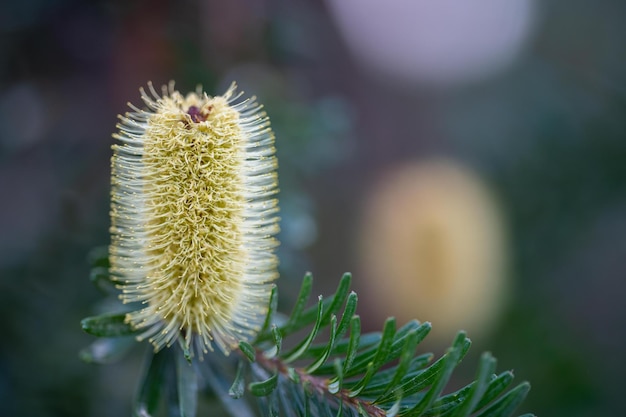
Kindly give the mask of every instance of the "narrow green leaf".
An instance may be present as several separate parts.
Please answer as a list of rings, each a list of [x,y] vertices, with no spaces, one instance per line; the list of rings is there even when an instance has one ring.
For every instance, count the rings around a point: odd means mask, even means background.
[[[421,324],[416,321],[411,321],[404,326],[395,333],[390,349],[386,356],[385,363],[388,363],[400,356],[406,343],[406,338],[410,332],[415,331],[418,345],[423,340],[430,330],[432,326],[428,322]],[[366,371],[366,370],[377,354],[381,343],[382,334],[378,333],[370,333],[362,336],[362,338],[371,338],[376,341],[367,348],[360,346],[359,352],[354,361],[352,368],[346,372],[346,377],[351,377],[356,376]]]
[[[267,379],[263,381],[249,383],[248,387],[249,391],[254,395],[260,397],[269,395],[272,391],[276,388],[278,379],[278,374],[276,373]]]
[[[163,390],[165,382],[167,368],[171,363],[172,356],[169,349],[164,349],[156,353],[149,355],[147,363],[147,369],[144,373],[138,394],[134,402],[133,413],[134,416],[141,417],[154,415],[158,408]]]
[[[505,371],[496,377],[492,378],[486,391],[478,403],[472,411],[475,412],[483,408],[503,392],[510,385],[514,378],[513,374],[509,371]]]
[[[461,406],[456,409],[449,417],[468,417],[472,412],[485,393],[489,385],[489,380],[495,371],[496,365],[496,361],[490,353],[486,352],[482,354],[479,365],[475,382],[472,386],[464,400]]]
[[[429,367],[416,375],[407,376],[400,385],[388,393],[378,400],[378,404],[382,404],[394,401],[397,395],[401,395],[405,398],[435,383],[447,360],[448,356],[443,356]],[[461,358],[466,354],[469,349],[471,342],[466,338],[461,349]]]
[[[311,373],[318,369],[322,365],[326,362],[333,348],[335,342],[337,326],[337,319],[335,315],[331,315],[331,322],[329,340],[327,345],[327,349],[322,353],[319,358],[306,368],[306,373]]]
[[[399,329],[396,334],[389,354],[389,360],[398,358],[401,354],[404,348],[409,333],[415,332],[416,336],[416,345],[422,342],[431,330],[432,327],[429,321],[421,324],[416,320],[412,320]]]
[[[407,336],[406,341],[397,366],[395,368],[395,372],[393,377],[384,392],[385,393],[390,391],[400,383],[408,371],[412,360],[414,356],[418,340],[416,330],[414,330]],[[376,403],[375,399],[374,403]]]
[[[371,380],[367,387],[361,392],[360,396],[375,397],[377,404],[388,404],[396,399],[389,400],[385,403],[384,403],[378,399],[386,395],[393,390],[401,383],[410,379],[423,372],[423,369],[432,361],[433,355],[432,353],[427,353],[415,357],[411,359],[406,375],[403,378],[400,383],[392,386],[389,382],[394,376],[396,369],[394,367],[377,372],[375,376]],[[396,397],[399,397],[399,392],[396,392]]]
[[[179,352],[175,352],[176,360],[177,393],[178,395],[178,405],[181,417],[196,417],[197,401],[198,386],[197,377],[194,368],[187,360],[183,354],[179,354]]]
[[[346,305],[343,312],[341,319],[338,326],[337,333],[337,340],[341,339],[344,335],[348,328],[351,320],[355,313],[358,301],[358,297],[355,292],[351,292],[347,298]]]
[[[343,368],[341,362],[339,358],[335,358],[333,363],[335,371],[335,376],[328,385],[328,391],[332,394],[337,394],[341,390],[343,383]]]
[[[244,396],[245,390],[245,376],[244,378],[245,362],[241,360],[238,363],[235,378],[231,386],[228,391],[228,395],[233,398],[238,399]]]
[[[272,318],[277,310],[278,298],[278,290],[276,285],[272,284],[269,303],[268,311],[265,318],[264,323],[258,335],[257,340],[261,337],[261,335],[265,334],[270,327],[272,322]]]
[[[88,363],[92,363],[103,364],[112,363],[118,360],[131,349],[130,348],[136,344],[136,340],[132,337],[118,337],[116,338],[104,338],[98,339],[88,347],[80,351],[79,356],[82,360]]]
[[[245,341],[240,341],[239,344],[239,348],[240,350],[246,357],[251,363],[254,363],[256,359],[256,355],[255,348],[247,342]]]
[[[473,386],[476,384],[473,382],[455,392],[441,397],[432,403],[431,407],[419,416],[424,417],[440,417],[442,416],[449,417],[449,414],[459,407],[464,402]]]
[[[115,337],[131,335],[137,332],[129,324],[125,323],[125,313],[114,313],[112,314],[105,314],[98,316],[94,316],[83,319],[81,322],[82,329],[89,334],[100,337]]]
[[[351,322],[350,338],[347,351],[345,360],[343,364],[343,374],[345,375],[347,369],[351,368],[359,347],[360,337],[361,328],[360,317],[356,315],[352,317]]]
[[[368,334],[359,335],[359,344],[356,348],[358,349],[354,353],[355,357],[360,357],[361,349],[370,352],[372,358],[380,341],[381,335],[380,333],[366,333]],[[347,355],[350,342],[350,337],[337,341],[336,342],[333,350],[330,355],[334,355],[341,356],[345,358]],[[321,345],[311,346],[305,353],[307,357],[315,357],[321,354],[326,349],[327,345]],[[333,374],[334,370],[333,365],[327,363],[319,368],[315,372],[316,375],[326,375]],[[364,372],[366,365],[365,363],[360,373]]]
[[[342,276],[335,293],[331,298],[331,301],[328,307],[323,308],[325,312],[321,320],[322,324],[324,324],[330,319],[331,315],[337,313],[337,312],[345,302],[348,295],[349,290],[351,281],[351,274],[347,273]]]
[[[445,357],[445,360],[441,371],[433,382],[431,388],[417,405],[407,413],[407,416],[419,416],[432,405],[446,385],[453,371],[462,357],[462,350],[465,343],[468,340],[464,332],[459,332],[452,346],[449,350]]]
[[[308,337],[304,340],[288,353],[284,357],[284,362],[289,363],[299,358],[308,348],[311,344],[315,338],[320,328],[321,322],[321,318],[323,314],[323,299],[320,295],[318,303],[318,309],[317,320],[316,320],[313,328]]]
[[[396,325],[395,318],[392,317],[387,319],[384,326],[381,340],[376,353],[372,361],[368,364],[366,373],[362,379],[353,387],[351,388],[349,396],[353,397],[356,396],[366,387],[370,380],[379,369],[383,365],[386,363],[393,341],[393,337],[396,331]]]
[[[271,331],[273,338],[274,345],[272,349],[268,352],[264,354],[269,358],[271,358],[275,357],[280,354],[282,347],[282,337],[280,329],[275,325],[272,325],[272,331]]]
[[[295,368],[289,366],[288,368],[287,366],[287,374],[289,379],[293,382],[297,384],[300,384],[300,380],[301,381],[299,373],[297,372]]]
[[[505,417],[510,416],[525,398],[530,388],[530,383],[524,382],[514,388],[505,394],[483,411],[475,417]]]
[[[283,334],[288,334],[294,329],[299,327],[298,322],[309,298],[312,290],[312,281],[313,279],[311,274],[307,273],[304,277],[296,302],[286,324],[282,326]]]

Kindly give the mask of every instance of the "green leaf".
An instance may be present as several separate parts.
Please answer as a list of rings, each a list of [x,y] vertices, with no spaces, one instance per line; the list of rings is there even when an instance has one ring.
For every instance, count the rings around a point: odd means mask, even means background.
[[[337,339],[341,339],[347,330],[352,318],[355,314],[358,300],[358,296],[355,292],[351,292],[348,296],[343,314],[338,326],[337,333]]]
[[[278,291],[277,287],[274,283],[271,288],[270,298],[269,302],[268,311],[266,315],[264,323],[257,337],[258,340],[259,336],[267,332],[270,327],[272,320],[272,318],[277,310],[278,298]]]
[[[351,324],[350,337],[345,360],[343,364],[343,375],[345,375],[347,370],[351,368],[357,353],[359,347],[360,339],[361,325],[359,316],[353,316],[351,320]]]
[[[329,339],[328,343],[327,348],[322,354],[319,358],[306,368],[306,372],[309,373],[313,372],[326,362],[333,348],[335,341],[337,326],[337,320],[335,315],[332,315],[331,319],[331,323]]]
[[[254,347],[247,342],[245,341],[240,341],[239,344],[239,348],[240,350],[246,357],[251,363],[254,363],[256,359],[256,352]]]
[[[396,399],[389,400],[387,395],[398,386],[398,383],[392,384],[389,382],[393,377],[397,369],[393,367],[382,371],[377,372],[361,395],[371,397],[375,397],[377,405],[386,403],[382,401],[383,397],[387,398],[387,404],[391,401],[395,401],[399,395],[399,392],[396,392]],[[431,353],[427,353],[412,358],[408,368],[409,369],[401,381],[405,381],[422,373],[423,368],[427,366],[431,362],[434,355]]]
[[[477,415],[476,417],[505,417],[510,416],[521,403],[522,403],[530,389],[530,383],[524,382],[514,388],[505,394],[486,409]]]
[[[259,397],[268,395],[276,388],[278,380],[278,374],[276,373],[264,381],[254,382],[250,383],[248,386],[249,391],[254,395]]]
[[[475,386],[475,382],[470,384],[455,392],[438,398],[421,416],[426,417],[439,417],[444,416],[449,417],[449,414],[458,408],[464,402],[471,390]]]
[[[119,337],[115,338],[104,338],[98,339],[88,347],[82,350],[79,354],[80,359],[88,363],[106,364],[115,362],[125,355],[130,349],[130,348],[136,344],[136,340],[132,337]]]
[[[301,286],[300,291],[293,309],[290,315],[287,323],[283,326],[281,326],[282,333],[286,335],[291,333],[295,329],[300,327],[298,324],[300,318],[312,291],[312,281],[313,279],[311,274],[307,273],[304,278]]]
[[[276,325],[272,325],[271,333],[273,337],[274,344],[270,350],[264,352],[264,355],[268,358],[273,358],[280,354],[282,346],[282,337],[280,329]]]
[[[396,330],[396,325],[395,318],[392,317],[387,319],[384,326],[381,340],[373,360],[368,364],[366,373],[360,381],[355,386],[351,388],[349,396],[353,397],[356,396],[366,387],[370,380],[379,369],[383,365],[386,363],[391,347]]]
[[[425,370],[420,372],[415,375],[411,373],[404,379],[401,384],[378,400],[380,404],[391,402],[399,395],[405,398],[435,383],[443,370],[449,356],[446,355],[438,360]],[[462,358],[469,348],[470,344],[469,339],[464,339],[460,352],[461,353],[460,357]]]
[[[478,403],[485,393],[489,385],[489,379],[494,372],[496,367],[496,361],[489,352],[484,352],[481,357],[475,383],[471,387],[461,406],[456,409],[449,417],[468,417],[476,407]]]
[[[318,310],[317,319],[312,330],[309,334],[309,336],[288,353],[285,354],[284,361],[285,363],[289,363],[297,359],[308,349],[312,342],[315,338],[320,328],[321,323],[321,319],[323,312],[323,299],[320,295],[318,303]]]
[[[400,383],[408,371],[415,353],[415,351],[418,341],[416,330],[413,330],[407,337],[400,358],[398,365],[396,366],[394,375],[387,387],[384,393],[388,392]],[[375,399],[374,403],[376,403]]]
[[[238,363],[235,378],[228,392],[229,396],[236,399],[243,397],[245,390],[245,380],[244,376],[245,364],[241,359]]]
[[[349,290],[351,281],[351,274],[347,273],[342,276],[342,277],[335,293],[333,296],[329,297],[331,300],[328,306],[324,306],[324,314],[321,319],[322,324],[328,321],[332,314],[335,314],[345,302],[348,295]]]
[[[178,405],[181,417],[195,417],[197,408],[197,399],[198,385],[196,373],[192,365],[187,360],[183,354],[178,354],[181,352],[175,352],[176,358],[176,369]]]
[[[328,385],[328,389],[331,394],[336,394],[342,389],[343,379],[343,367],[339,358],[336,358],[333,363],[335,370],[335,377],[330,381]]]
[[[171,363],[171,354],[169,349],[164,349],[148,357],[147,368],[143,376],[138,394],[134,402],[133,415],[139,417],[151,416],[157,411],[165,382],[167,368]]]
[[[433,381],[430,389],[418,404],[405,415],[409,416],[419,416],[430,407],[445,387],[455,367],[456,367],[462,356],[462,350],[467,339],[464,332],[460,332],[455,339],[453,345],[448,351],[444,358],[444,362],[441,370]]]
[[[512,372],[506,371],[491,380],[487,389],[483,396],[473,410],[474,412],[481,409],[502,393],[510,384],[514,378]]]
[[[82,329],[89,334],[100,337],[115,337],[132,335],[138,332],[125,322],[126,313],[114,313],[112,314],[106,314],[86,318],[81,321]]]

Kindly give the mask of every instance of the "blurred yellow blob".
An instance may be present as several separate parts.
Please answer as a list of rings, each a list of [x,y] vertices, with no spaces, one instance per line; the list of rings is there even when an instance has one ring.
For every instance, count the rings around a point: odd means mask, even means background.
[[[436,160],[402,166],[385,176],[373,190],[366,202],[359,242],[360,275],[367,281],[365,290],[380,316],[395,315],[401,323],[414,319],[433,322],[433,330],[429,339],[436,343],[448,343],[457,331],[463,329],[475,338],[485,335],[498,318],[506,293],[505,271],[507,250],[501,213],[487,188],[476,174],[452,161]]]

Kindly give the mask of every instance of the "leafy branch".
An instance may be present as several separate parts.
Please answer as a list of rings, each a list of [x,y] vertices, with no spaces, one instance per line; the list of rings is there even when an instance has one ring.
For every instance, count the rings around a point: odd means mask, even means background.
[[[301,416],[393,416],[500,417],[511,416],[526,396],[530,386],[525,381],[509,390],[514,375],[509,371],[495,375],[496,361],[488,352],[482,355],[474,381],[455,392],[444,394],[444,390],[454,370],[468,351],[471,343],[463,331],[459,333],[446,353],[436,361],[431,353],[417,354],[417,347],[430,331],[430,323],[409,322],[398,329],[394,318],[387,319],[381,332],[362,334],[360,319],[356,312],[358,295],[350,290],[351,275],[347,274],[342,277],[334,295],[327,298],[319,297],[315,305],[308,307],[312,289],[312,275],[306,274],[291,313],[282,320],[277,311],[278,290],[273,286],[267,315],[262,329],[252,343],[241,341],[235,357],[226,357],[216,352],[208,355],[203,361],[189,358],[178,346],[149,355],[147,368],[135,402],[134,415],[154,415],[166,393],[169,410],[176,410],[175,415],[194,416],[196,412],[197,391],[204,385],[220,399],[231,415],[246,416],[255,414],[249,400],[256,396],[262,415]],[[83,359],[93,362],[109,362],[129,348],[134,331],[124,320],[124,313],[87,318],[81,323],[84,331],[103,338],[80,354]],[[103,262],[99,260],[93,261],[99,286],[106,278]]]

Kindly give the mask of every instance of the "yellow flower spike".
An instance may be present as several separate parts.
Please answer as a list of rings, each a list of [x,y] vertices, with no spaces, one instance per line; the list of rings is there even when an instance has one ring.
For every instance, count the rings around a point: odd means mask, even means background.
[[[268,118],[253,98],[242,100],[234,83],[223,96],[211,97],[199,90],[184,96],[174,89],[174,83],[164,86],[160,96],[149,82],[147,92],[141,88],[141,97],[146,107],[142,110],[128,103],[133,111],[120,117],[119,132],[113,136],[122,143],[113,146],[112,169],[110,262],[112,275],[122,292],[120,296],[124,303],[139,303],[138,309],[127,314],[126,321],[141,332],[137,339],[149,339],[157,351],[178,341],[187,349],[201,354],[212,350],[215,343],[226,355],[242,340],[251,340],[260,328],[267,310],[271,283],[277,277],[276,236],[278,229],[277,180],[274,138]]]

